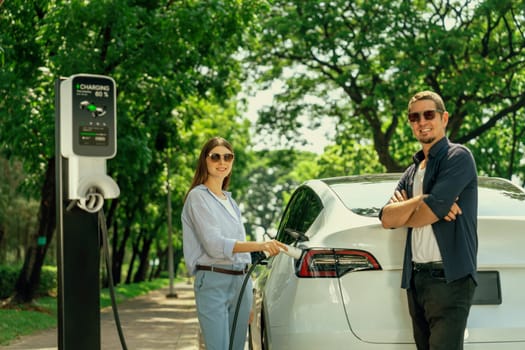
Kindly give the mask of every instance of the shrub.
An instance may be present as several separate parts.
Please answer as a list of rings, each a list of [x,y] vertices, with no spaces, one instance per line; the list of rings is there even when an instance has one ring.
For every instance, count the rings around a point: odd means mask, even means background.
[[[42,269],[40,279],[40,284],[38,289],[37,294],[42,295],[49,295],[54,296],[57,292],[57,266],[43,266]]]
[[[20,270],[19,266],[4,265],[0,265],[0,299],[5,299],[12,295],[14,288],[16,282],[19,275]]]
[[[0,265],[0,299],[4,299],[10,297],[14,291],[16,282],[19,276],[21,268],[20,266]],[[38,295],[56,295],[57,287],[57,267],[53,266],[43,266],[41,271],[40,284],[36,294]]]

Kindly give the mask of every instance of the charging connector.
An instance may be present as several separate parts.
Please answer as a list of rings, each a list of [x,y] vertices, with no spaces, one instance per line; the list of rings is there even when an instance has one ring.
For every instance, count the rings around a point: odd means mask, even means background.
[[[295,259],[300,259],[302,255],[303,250],[299,248],[293,246],[287,245],[285,245],[287,249],[287,250],[280,248],[280,251],[285,254]],[[271,255],[266,251],[263,252],[267,258]]]
[[[286,244],[287,250],[281,249],[281,252],[295,259],[300,259],[302,255],[303,251],[302,249],[293,246],[287,245]]]

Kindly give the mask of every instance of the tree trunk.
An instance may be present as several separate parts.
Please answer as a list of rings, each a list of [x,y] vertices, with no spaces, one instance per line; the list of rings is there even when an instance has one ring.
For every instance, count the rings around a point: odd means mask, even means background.
[[[4,262],[5,260],[5,255],[4,242],[4,238],[5,234],[4,231],[0,226],[0,264]]]
[[[113,231],[112,242],[112,253],[111,257],[112,267],[112,271],[111,271],[113,279],[115,285],[121,284],[122,275],[121,277],[122,259],[118,256],[120,255],[119,250],[117,247],[118,243],[119,229],[119,225],[118,220],[113,221],[113,226],[112,233]]]
[[[38,217],[38,233],[32,236],[28,245],[23,266],[15,286],[15,293],[11,301],[13,303],[27,303],[33,300],[39,285],[41,270],[49,244],[52,240],[56,225],[56,213],[55,170],[55,158],[53,157],[48,160],[44,181],[41,192],[41,199]]]
[[[174,257],[173,256],[174,262],[174,268],[173,277],[176,278],[177,278],[178,272],[178,267],[183,257],[183,253],[182,249],[174,249],[173,253]]]
[[[133,215],[127,214],[127,221],[128,225],[124,229],[122,238],[119,243],[118,236],[118,229],[116,223],[113,232],[114,233],[113,240],[113,275],[117,285],[119,283],[122,281],[122,267],[124,263],[124,259],[126,251],[127,242],[131,236],[131,226],[129,223],[133,222]],[[114,221],[117,222],[117,220]]]
[[[142,248],[139,254],[139,266],[134,276],[133,281],[135,283],[141,282],[146,280],[148,270],[149,266],[149,254],[150,250],[153,240],[153,238],[146,236],[148,235],[143,235],[143,241]]]
[[[136,258],[138,254],[140,241],[141,240],[137,239],[132,241],[132,254],[127,272],[125,284],[129,284],[132,283],[132,275],[135,262]]]

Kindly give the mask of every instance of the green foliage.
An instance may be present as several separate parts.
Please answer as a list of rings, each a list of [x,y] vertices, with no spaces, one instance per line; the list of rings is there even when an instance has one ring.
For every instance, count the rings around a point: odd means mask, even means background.
[[[21,264],[20,258],[21,252],[34,231],[35,223],[37,222],[38,204],[36,201],[24,195],[24,180],[27,176],[23,170],[23,162],[17,159],[13,159],[9,161],[0,156],[0,167],[2,170],[0,173],[0,264]]]
[[[16,265],[0,265],[0,299],[5,299],[13,295],[15,285],[19,275],[21,267]],[[39,289],[37,294],[41,296],[50,295],[56,295],[57,289],[57,270],[56,266],[43,266],[40,278],[41,279]]]
[[[43,266],[40,277],[40,283],[38,291],[38,295],[56,295],[58,286],[57,279],[58,278],[57,273],[57,266]]]
[[[354,175],[362,174],[379,173],[384,171],[384,167],[378,162],[377,155],[374,150],[372,145],[360,145],[359,143],[345,142],[340,145],[336,145],[328,147],[324,154],[320,156],[318,163],[319,172],[315,176],[321,178],[328,177]]]
[[[320,123],[327,118],[336,119],[336,146],[330,152],[324,173],[329,174],[402,170],[409,163],[416,146],[405,118],[408,99],[419,90],[434,90],[443,96],[450,115],[448,134],[452,141],[467,144],[474,152],[480,172],[491,175],[508,177],[510,173],[525,179],[525,174],[519,160],[524,158],[523,122],[525,100],[524,89],[525,75],[523,24],[525,20],[524,0],[499,2],[488,0],[483,1],[423,2],[373,0],[367,1],[277,1],[272,2],[271,12],[261,15],[263,29],[258,36],[259,44],[249,57],[255,77],[266,86],[276,79],[283,81],[285,88],[272,105],[261,113],[259,129],[270,133],[277,127],[279,135],[294,138],[304,116]],[[513,131],[506,133],[507,147],[488,147],[497,137],[499,126]],[[499,160],[510,159],[495,167],[493,160],[484,156],[491,153]],[[363,155],[372,163],[359,162]],[[322,103],[309,103],[313,96]],[[375,152],[375,156],[365,156],[369,152]],[[330,169],[331,163],[341,164]]]
[[[14,289],[14,286],[16,282],[20,268],[19,266],[7,265],[0,265],[0,299],[8,298],[12,293]]]
[[[276,151],[256,151],[250,158],[244,173],[244,177],[247,181],[247,188],[238,199],[242,209],[247,232],[254,240],[261,239],[263,235],[273,236],[283,210],[293,190],[302,182],[315,176],[317,169],[315,162],[315,155],[310,153],[291,150],[280,150]]]
[[[247,143],[247,125],[237,119],[238,113],[229,99],[239,92],[242,75],[236,54],[247,42],[245,33],[254,30],[251,24],[267,5],[265,1],[141,1],[70,1],[50,0],[28,3],[21,0],[14,0],[4,3],[0,19],[0,45],[2,49],[2,67],[0,79],[0,95],[9,97],[0,101],[0,151],[7,159],[20,158],[28,175],[26,179],[28,193],[37,198],[42,185],[43,174],[54,155],[54,90],[57,79],[79,73],[110,75],[117,82],[118,102],[118,156],[107,163],[110,175],[115,178],[121,190],[120,199],[112,201],[108,220],[114,255],[115,277],[118,281],[124,257],[130,255],[130,271],[135,272],[138,279],[145,278],[149,258],[166,257],[166,166],[168,150],[174,155],[171,177],[185,179],[193,165],[193,150],[201,146],[182,139],[178,133],[195,128],[195,119],[203,119],[203,128],[209,115],[182,114],[180,119],[175,113],[180,106],[204,103],[226,111],[216,131],[232,140],[241,153]],[[179,215],[185,188],[183,181],[175,181],[173,196],[173,216]],[[175,253],[180,256],[180,229],[175,226]],[[52,224],[55,217],[40,217],[42,221]]]
[[[174,112],[178,118],[185,119],[194,118],[185,130],[179,130],[179,142],[173,154],[172,163],[177,164],[185,164],[186,168],[178,167],[176,175],[178,180],[174,181],[176,185],[177,196],[182,199],[190,186],[201,148],[208,139],[215,136],[225,137],[232,145],[236,154],[230,189],[234,196],[246,187],[244,172],[248,162],[247,155],[247,149],[250,143],[249,134],[249,124],[238,117],[239,113],[233,100],[222,106],[202,100],[188,99],[185,103],[180,105]],[[182,200],[178,203],[178,209],[182,209]]]

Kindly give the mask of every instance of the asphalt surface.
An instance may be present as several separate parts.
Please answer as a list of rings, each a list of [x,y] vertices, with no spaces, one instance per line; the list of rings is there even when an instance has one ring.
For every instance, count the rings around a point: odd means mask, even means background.
[[[169,288],[153,291],[146,295],[122,302],[118,306],[119,315],[126,344],[128,350],[154,350],[165,349],[188,350],[199,350],[199,327],[196,313],[193,289],[192,285],[183,282],[173,285],[173,291],[177,294],[176,298],[168,297]],[[0,346],[1,350],[13,350],[17,349],[32,350],[51,350],[58,349],[57,328],[22,337],[13,341],[7,346]],[[121,344],[111,308],[105,308],[101,313],[101,350],[123,349]]]

